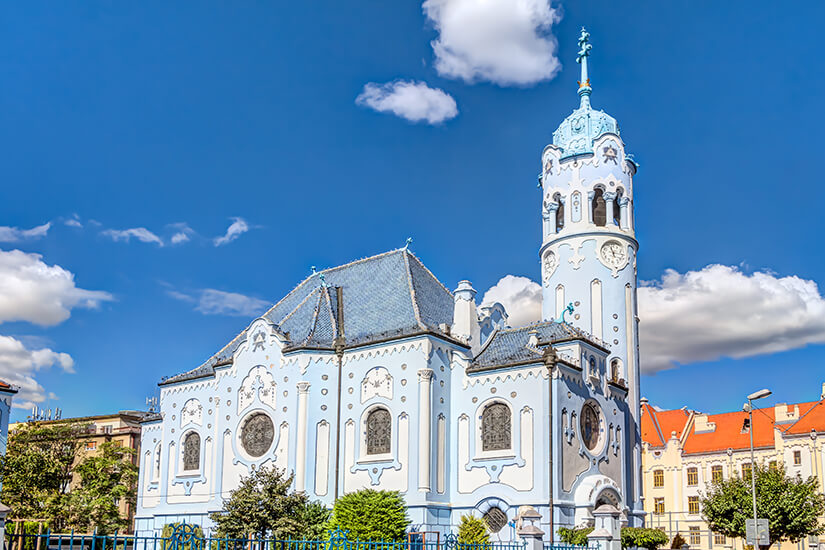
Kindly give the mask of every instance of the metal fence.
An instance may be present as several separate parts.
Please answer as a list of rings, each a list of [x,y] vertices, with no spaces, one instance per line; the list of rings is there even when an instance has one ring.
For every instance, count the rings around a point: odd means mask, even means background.
[[[258,538],[251,536],[243,538],[223,538],[199,536],[199,526],[183,523],[176,526],[170,536],[106,535],[45,532],[39,534],[5,533],[5,550],[525,550],[526,545],[523,541],[513,542],[491,542],[483,544],[461,544],[455,534],[442,535],[435,533],[410,533],[405,541],[366,541],[348,538],[348,531],[337,530],[331,531],[328,540],[283,540],[271,538]],[[581,547],[559,546],[551,550],[585,550]]]

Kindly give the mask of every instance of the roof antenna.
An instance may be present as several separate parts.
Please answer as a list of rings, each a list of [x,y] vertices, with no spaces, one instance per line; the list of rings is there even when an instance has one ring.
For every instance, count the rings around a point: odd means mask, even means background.
[[[413,239],[412,237],[408,237],[406,240],[405,247],[404,245],[403,250],[408,250],[410,245],[413,241]]]

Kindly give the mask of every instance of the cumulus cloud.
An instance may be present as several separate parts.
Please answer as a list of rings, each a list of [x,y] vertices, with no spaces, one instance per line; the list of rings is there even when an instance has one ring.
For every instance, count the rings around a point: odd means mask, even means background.
[[[423,11],[438,32],[438,37],[431,43],[435,56],[435,67],[441,75],[470,82],[485,80],[501,85],[529,85],[552,78],[560,69],[555,38],[550,33],[550,27],[561,19],[561,13],[551,6],[550,0],[426,0],[423,4]]]
[[[138,227],[121,230],[108,229],[101,232],[102,235],[111,239],[116,242],[129,242],[133,238],[145,243],[154,243],[162,247],[164,244],[162,239],[154,233],[143,227]]]
[[[645,282],[639,289],[638,300],[640,323],[640,366],[643,373],[650,374],[666,369],[697,362],[717,360],[724,357],[739,358],[774,353],[825,343],[825,301],[815,282],[794,276],[781,277],[767,272],[743,273],[739,268],[720,265],[709,265],[700,270],[682,274],[668,269],[659,281]],[[541,287],[529,278],[506,275],[485,294],[481,303],[501,302],[509,312],[511,326],[521,326],[539,320],[541,315]]]
[[[69,318],[71,310],[75,308],[98,308],[101,302],[113,300],[112,295],[106,292],[85,290],[77,287],[74,280],[74,274],[58,265],[47,265],[39,254],[25,253],[19,250],[5,251],[0,250],[0,322],[15,321],[25,321],[44,326],[55,325]]]
[[[256,317],[262,313],[271,305],[269,302],[241,294],[213,289],[204,289],[191,293],[186,293],[174,290],[168,290],[167,294],[175,299],[194,304],[194,309],[204,314],[211,315],[228,315],[233,316]]]
[[[241,235],[250,230],[249,226],[245,220],[239,217],[230,218],[234,221],[228,228],[225,235],[214,238],[213,242],[216,247],[227,244],[237,239]]]
[[[486,305],[498,302],[504,306],[509,316],[509,325],[516,327],[526,325],[540,320],[541,314],[542,290],[539,284],[526,277],[510,275],[506,275],[485,293],[481,303]]]
[[[36,372],[55,366],[68,373],[74,372],[74,361],[69,354],[56,352],[48,348],[29,350],[21,341],[9,336],[0,335],[0,379],[20,388],[19,392],[13,401],[13,406],[19,408],[30,408],[35,404],[43,402],[47,396],[54,398],[54,393],[47,393],[43,387],[36,381],[35,376]]]
[[[825,302],[815,282],[794,276],[779,277],[769,272],[744,273],[736,267],[710,264],[703,269],[682,274],[668,269],[659,281],[646,283],[639,290],[639,306],[641,355],[640,364],[644,372],[650,373],[688,363],[713,360],[723,357],[740,358],[789,350],[825,342]]]
[[[51,226],[51,222],[46,223],[29,229],[21,229],[16,227],[0,226],[0,242],[17,242],[28,239],[34,239],[41,238],[46,236]]]
[[[456,103],[452,96],[439,89],[430,88],[425,82],[419,82],[399,80],[381,85],[374,83],[366,84],[362,92],[356,99],[357,104],[371,108],[379,112],[390,113],[413,122],[425,121],[429,124],[437,124],[457,116],[458,112]]]

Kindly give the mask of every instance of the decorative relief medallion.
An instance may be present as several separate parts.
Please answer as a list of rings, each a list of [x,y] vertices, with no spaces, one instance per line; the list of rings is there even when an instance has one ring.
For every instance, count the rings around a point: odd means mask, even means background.
[[[274,409],[276,406],[276,392],[277,386],[271,373],[263,366],[257,366],[249,371],[249,374],[245,377],[241,386],[238,390],[238,413],[240,413],[253,403],[256,399]]]
[[[202,425],[202,406],[198,400],[193,398],[188,400],[181,409],[180,417],[181,427],[185,426],[190,423],[198,425]]]
[[[603,158],[605,163],[611,162],[615,165],[617,165],[618,151],[614,148],[612,143],[608,143],[602,150],[603,154]]]
[[[599,251],[599,259],[606,267],[612,271],[613,277],[618,277],[618,272],[626,266],[628,262],[628,256],[625,245],[615,240],[609,240],[602,245]]]
[[[272,444],[274,439],[274,425],[270,417],[263,413],[255,413],[246,420],[241,428],[240,441],[243,448],[247,454],[254,458],[262,456],[268,451]]]
[[[393,391],[393,379],[388,370],[384,367],[379,366],[371,369],[367,372],[361,383],[361,404],[375,397],[383,397],[387,399],[392,399]]]
[[[544,270],[543,277],[543,281],[546,287],[550,285],[550,280],[558,265],[558,260],[556,255],[553,251],[549,251],[544,255],[543,266]]]

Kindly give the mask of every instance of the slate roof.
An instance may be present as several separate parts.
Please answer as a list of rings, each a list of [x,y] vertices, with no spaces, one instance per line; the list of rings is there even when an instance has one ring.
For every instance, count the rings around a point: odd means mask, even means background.
[[[442,324],[452,325],[454,302],[451,292],[407,249],[399,249],[321,271],[308,277],[261,316],[273,323],[278,331],[289,340],[285,351],[304,349],[333,350],[335,339],[339,336],[337,299],[335,287],[342,287],[345,347],[354,347],[388,339],[424,333],[433,333],[449,338],[438,326]],[[161,384],[173,383],[212,375],[216,365],[228,364],[237,348],[246,338],[246,328],[241,333],[203,364],[195,369],[164,380]]]
[[[584,340],[602,349],[606,349],[604,344],[597,341],[594,337],[579,329],[568,324],[551,321],[536,323],[522,327],[497,330],[490,338],[472,362],[470,370],[480,370],[488,368],[500,367],[537,362],[542,359],[543,350],[532,346],[528,345],[531,335],[535,330],[537,341],[540,345],[544,345],[574,339]]]

